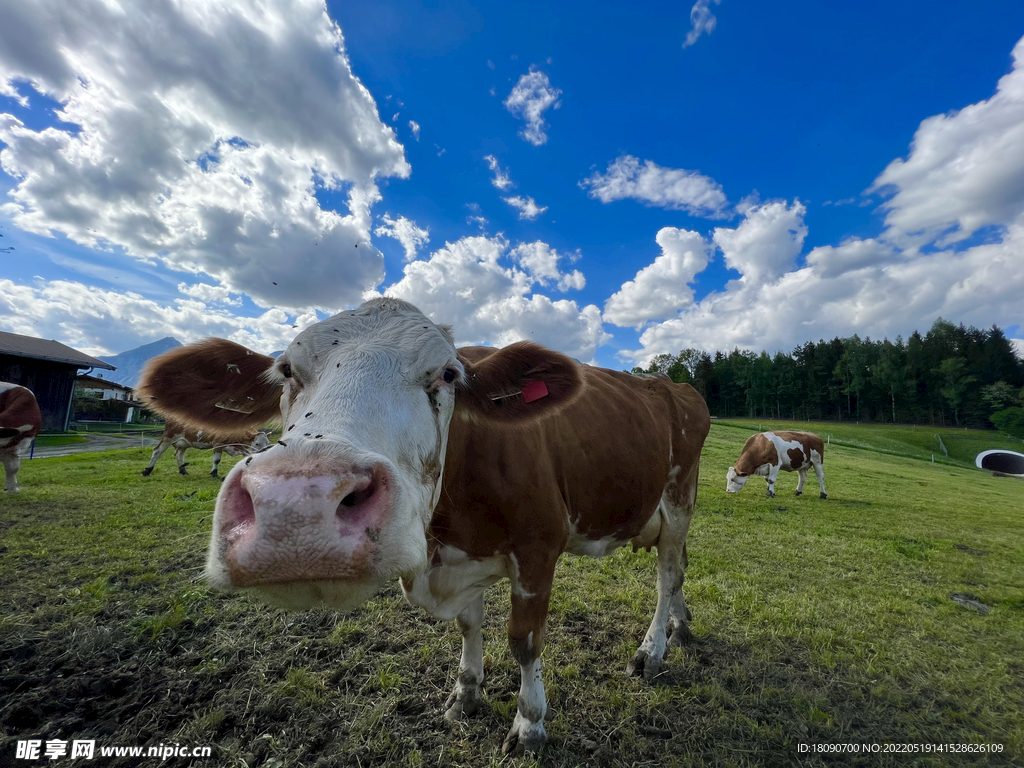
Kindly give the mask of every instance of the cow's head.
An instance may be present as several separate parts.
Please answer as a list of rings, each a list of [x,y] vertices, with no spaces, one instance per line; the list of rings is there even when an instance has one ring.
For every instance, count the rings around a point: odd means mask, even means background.
[[[529,343],[516,343],[485,357],[458,353],[449,327],[434,324],[412,305],[395,299],[377,299],[304,329],[276,361],[220,339],[170,351],[149,364],[139,389],[154,409],[206,428],[249,426],[280,419],[283,437],[276,445],[237,464],[225,479],[218,497],[206,574],[211,584],[222,589],[254,588],[272,602],[287,607],[306,607],[321,603],[344,609],[359,605],[391,577],[415,575],[427,566],[426,530],[440,495],[450,423],[457,408],[467,424],[516,422],[539,417],[575,398],[583,386],[577,362]]]
[[[262,451],[270,447],[271,444],[268,436],[264,431],[258,430],[252,440],[248,443],[237,443],[227,444],[220,446],[224,452],[231,456],[237,456],[241,455],[248,456]]]
[[[742,474],[738,473],[735,467],[730,467],[727,472],[727,484],[726,493],[737,493],[743,488],[749,477],[749,474]]]

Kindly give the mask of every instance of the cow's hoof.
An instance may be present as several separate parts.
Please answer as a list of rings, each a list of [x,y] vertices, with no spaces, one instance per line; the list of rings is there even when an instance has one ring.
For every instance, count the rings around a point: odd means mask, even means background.
[[[142,476],[148,476],[152,473],[153,469],[152,467],[148,467],[141,471]]]
[[[219,478],[218,472],[215,470],[209,473],[211,477],[215,478]]]
[[[626,672],[630,676],[643,676],[645,682],[650,683],[654,680],[661,671],[662,661],[644,650],[638,650],[634,656],[633,660],[628,664]]]
[[[5,488],[5,493],[11,494],[15,494],[20,492],[20,488]]]
[[[801,491],[797,491],[793,494],[796,496],[801,496],[803,492]]]
[[[448,698],[445,705],[446,709],[444,716],[445,720],[449,723],[454,723],[463,721],[477,712],[482,704],[482,700],[477,689],[472,692],[464,691],[461,700],[454,691]]]
[[[537,753],[541,751],[547,742],[547,737],[542,722],[534,724],[521,723],[521,717],[517,713],[516,720],[503,741],[502,750],[504,755],[522,756],[528,753]],[[523,734],[523,725],[528,726]]]
[[[828,498],[827,494],[823,492],[821,492],[819,498],[823,500],[824,500]]]
[[[773,498],[775,497],[775,493],[773,491],[769,491],[766,493],[766,497],[769,498]]]
[[[187,475],[187,473],[186,469],[187,463],[180,466],[179,467],[179,473],[182,475]]]

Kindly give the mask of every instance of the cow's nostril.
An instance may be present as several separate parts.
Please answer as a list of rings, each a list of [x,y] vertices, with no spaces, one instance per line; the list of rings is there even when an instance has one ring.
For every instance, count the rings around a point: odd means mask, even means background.
[[[353,490],[342,499],[339,505],[338,514],[342,513],[342,508],[352,509],[360,506],[371,499],[377,493],[377,483],[373,477],[369,477],[359,483],[355,489]]]
[[[230,485],[222,491],[221,532],[230,541],[243,535],[255,525],[255,506],[251,495],[243,486],[241,482],[242,474],[236,474],[231,479]]]

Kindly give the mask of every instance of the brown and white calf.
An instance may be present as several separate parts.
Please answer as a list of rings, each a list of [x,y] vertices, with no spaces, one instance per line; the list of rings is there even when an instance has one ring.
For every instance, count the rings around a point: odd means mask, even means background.
[[[20,466],[20,454],[30,445],[33,438],[40,432],[42,423],[41,413],[35,396],[32,391],[22,386],[6,382],[0,382],[0,460],[3,464],[5,472],[5,492],[14,493],[19,491],[17,476]]]
[[[408,600],[440,618],[457,619],[464,639],[459,673],[446,706],[446,719],[458,720],[478,709],[484,673],[482,634],[485,588],[506,577],[511,583],[510,649],[522,670],[517,713],[504,743],[505,750],[538,750],[546,740],[544,721],[547,708],[540,663],[556,561],[564,552],[601,557],[624,545],[658,549],[657,607],[649,629],[627,670],[650,680],[659,672],[667,647],[687,638],[689,613],[682,593],[687,535],[697,491],[699,455],[711,423],[705,402],[692,387],[662,378],[644,378],[588,366],[526,341],[500,348],[456,348],[449,327],[435,324],[409,303],[387,298],[373,300],[303,330],[276,361],[224,340],[209,340],[169,352],[151,362],[138,389],[153,408],[206,429],[259,424],[278,415],[283,419],[283,438],[271,449],[238,463],[227,476],[218,496],[206,571],[209,583],[221,589],[253,589],[281,607],[303,608],[323,604],[349,610],[369,599],[386,581],[397,577]]]
[[[153,451],[149,465],[142,472],[143,477],[151,474],[156,463],[166,450],[173,446],[179,473],[185,476],[188,463],[184,461],[186,452],[190,448],[202,450],[213,449],[213,465],[209,476],[218,477],[218,468],[224,452],[230,456],[249,455],[270,447],[269,439],[264,432],[252,429],[240,431],[231,434],[224,431],[214,435],[205,430],[193,429],[173,419],[167,418],[161,439]]]
[[[750,436],[734,466],[727,470],[727,493],[738,493],[744,486],[748,478],[754,475],[764,476],[768,484],[767,497],[775,497],[775,484],[780,470],[799,472],[799,479],[795,496],[802,494],[809,470],[813,467],[819,483],[821,500],[827,498],[824,479],[823,464],[824,445],[822,439],[813,433],[786,431],[769,431]]]

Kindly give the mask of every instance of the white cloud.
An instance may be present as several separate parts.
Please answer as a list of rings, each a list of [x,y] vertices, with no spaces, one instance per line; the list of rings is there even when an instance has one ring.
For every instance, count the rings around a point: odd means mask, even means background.
[[[661,167],[651,161],[642,161],[632,155],[623,155],[611,163],[604,174],[597,172],[580,183],[581,188],[589,189],[589,195],[606,203],[626,199],[635,199],[647,205],[676,210],[684,210],[692,215],[710,218],[719,218],[723,216],[728,203],[720,185],[711,178],[694,171]]]
[[[802,220],[807,210],[799,200],[790,205],[783,201],[775,201],[748,208],[740,225],[734,229],[715,228],[712,241],[722,250],[727,266],[741,273],[741,281],[749,285],[757,285],[775,279],[794,267],[808,229]]]
[[[552,87],[547,75],[531,67],[528,74],[522,75],[510,94],[503,103],[507,110],[515,116],[526,121],[526,126],[518,133],[524,140],[536,146],[544,145],[547,141],[546,127],[543,118],[544,111],[552,107],[557,109],[560,105],[561,90]]]
[[[584,361],[591,361],[598,347],[611,339],[603,330],[599,309],[593,304],[580,308],[575,301],[551,299],[545,295],[531,292],[533,286],[566,276],[557,269],[558,255],[544,243],[522,244],[510,251],[508,242],[500,236],[492,238],[479,236],[463,238],[436,251],[427,259],[407,264],[403,278],[385,292],[412,302],[437,322],[452,323],[459,344],[484,343],[503,346],[518,340],[529,339],[566,353]]]
[[[411,130],[416,141],[419,141],[421,128],[419,124],[412,120],[410,120],[409,123],[410,130]]]
[[[564,292],[571,289],[579,290],[585,287],[585,278],[579,270],[574,270],[570,273],[564,273],[559,268],[559,261],[566,258],[573,262],[581,258],[578,253],[565,257],[547,244],[539,240],[532,243],[522,243],[511,250],[510,257],[535,281],[545,286],[554,283],[560,291]]]
[[[894,191],[895,195],[882,206],[886,211],[887,238],[905,247],[918,247],[938,238],[939,246],[964,240],[983,226],[1006,226],[1016,219],[1024,204],[1024,41],[1023,37],[1013,49],[1014,69],[999,80],[996,93],[989,99],[969,106],[958,112],[930,117],[921,123],[913,139],[908,159],[895,159],[877,178],[869,191]]]
[[[691,22],[691,29],[681,47],[686,48],[696,43],[702,33],[710,34],[717,27],[717,19],[711,12],[709,8],[709,2],[713,1],[717,6],[722,0],[697,0],[691,10],[690,16]]]
[[[199,283],[192,285],[184,283],[179,283],[177,287],[179,292],[187,296],[197,299],[204,302],[215,302],[235,306],[240,306],[242,302],[240,298],[232,298],[230,291],[222,286],[214,286],[203,283]]]
[[[492,155],[488,155],[483,158],[487,162],[489,169],[495,174],[491,181],[493,186],[502,191],[514,185],[507,172],[502,171],[496,158]]]
[[[885,239],[851,239],[838,246],[815,247],[806,257],[806,266],[794,264],[806,232],[803,205],[771,202],[748,209],[745,219],[734,229],[716,228],[712,241],[722,249],[726,263],[742,272],[742,277],[680,312],[677,317],[649,326],[640,337],[641,348],[620,354],[621,359],[643,364],[656,354],[694,347],[708,350],[740,348],[788,350],[805,341],[857,334],[874,338],[927,330],[939,316],[980,327],[1019,325],[1024,319],[1024,270],[1020,270],[1020,255],[1024,250],[1024,204],[1000,241],[955,251],[951,246],[930,254],[904,250]]]
[[[487,227],[488,221],[485,217],[478,215],[472,215],[467,217],[467,223],[474,224],[482,231]]]
[[[538,206],[532,197],[516,196],[502,198],[508,204],[518,209],[520,219],[533,220],[543,213],[547,210],[547,206]]]
[[[197,299],[180,299],[169,305],[144,298],[138,294],[109,291],[75,282],[38,280],[35,285],[24,285],[0,278],[0,327],[13,333],[55,339],[89,355],[106,355],[115,354],[169,335],[186,344],[208,336],[228,338],[261,352],[268,353],[285,347],[297,332],[293,325],[303,328],[317,321],[316,314],[306,313],[295,317],[279,309],[271,309],[255,317],[242,317],[225,308],[212,307]],[[215,297],[216,287],[206,286]]]
[[[3,210],[20,229],[47,235],[61,233],[84,246],[121,248],[136,258],[163,262],[174,270],[210,276],[230,291],[247,293],[262,305],[337,307],[352,302],[383,278],[383,258],[373,247],[353,248],[368,239],[378,177],[407,176],[410,170],[393,130],[381,122],[372,96],[352,73],[340,29],[329,19],[322,0],[289,2],[159,3],[118,4],[92,0],[72,3],[43,0],[0,5],[0,29],[20,45],[0,47],[0,80],[3,90],[33,101],[32,87],[61,103],[60,124],[36,132],[11,115],[0,115],[1,165],[17,181]],[[318,185],[347,192],[347,213],[322,209],[313,193]]]
[[[632,326],[638,329],[647,321],[675,316],[680,311],[693,305],[693,291],[690,284],[708,264],[711,248],[699,233],[666,226],[657,233],[656,241],[663,251],[652,264],[642,269],[616,293],[607,300],[604,310],[604,320],[619,326]]]
[[[378,236],[386,236],[398,240],[404,248],[406,260],[410,261],[414,259],[419,248],[429,242],[429,229],[421,228],[408,218],[401,216],[396,220],[392,219],[388,213],[381,218],[383,223],[373,231]]]
[[[977,246],[958,253],[950,249],[929,255],[888,261],[882,259],[845,272],[826,273],[825,259],[758,286],[738,286],[709,296],[679,317],[649,328],[640,337],[642,348],[624,356],[631,360],[645,361],[659,352],[674,351],[692,346],[709,350],[740,348],[789,350],[803,341],[855,334],[877,338],[927,330],[938,316],[981,327],[997,324],[1006,327],[1021,323],[1024,272],[1019,267],[1024,241],[1024,217],[1008,231],[1002,243]],[[834,250],[864,251],[862,241],[853,241]]]

